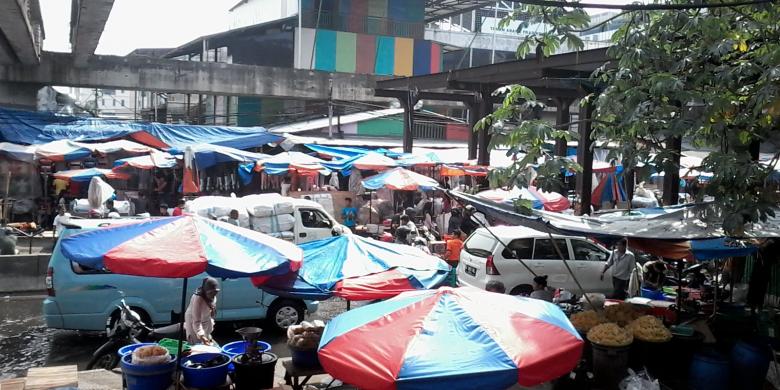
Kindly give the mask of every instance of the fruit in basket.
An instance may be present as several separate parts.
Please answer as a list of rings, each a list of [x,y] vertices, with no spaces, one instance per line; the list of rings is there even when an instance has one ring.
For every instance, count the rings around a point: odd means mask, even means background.
[[[627,303],[618,303],[620,304],[607,306],[604,309],[604,313],[606,317],[610,322],[614,322],[620,326],[625,326],[634,320],[640,317],[640,313],[635,310],[631,304]]]
[[[573,314],[570,316],[570,320],[573,326],[579,331],[583,333],[586,333],[592,328],[607,321],[606,318],[592,310],[589,310]]]
[[[648,342],[666,342],[672,339],[672,334],[670,330],[666,328],[660,319],[650,315],[645,315],[631,322],[627,327],[636,339]]]
[[[621,347],[629,345],[634,341],[631,332],[613,323],[605,323],[594,326],[587,334],[588,340],[595,344],[612,347]]]

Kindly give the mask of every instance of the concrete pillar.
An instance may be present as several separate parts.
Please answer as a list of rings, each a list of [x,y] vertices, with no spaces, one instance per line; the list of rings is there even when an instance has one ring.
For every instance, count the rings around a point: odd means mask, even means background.
[[[411,92],[406,97],[398,99],[402,108],[404,109],[403,130],[403,149],[404,153],[411,153],[413,146],[413,136],[414,120],[413,116],[414,110],[414,105],[418,102]]]
[[[577,151],[577,162],[582,166],[582,172],[577,174],[576,187],[576,192],[580,200],[580,209],[574,211],[579,215],[590,214],[591,199],[592,191],[593,158],[591,134],[592,132],[592,124],[587,120],[591,119],[593,111],[592,104],[586,104],[580,108],[579,119],[587,121],[580,122],[578,126],[579,134],[579,141]]]
[[[680,137],[674,137],[666,141],[666,148],[672,151],[674,157],[672,159],[665,169],[663,183],[663,192],[662,201],[665,206],[677,205],[679,198],[679,183],[680,179],[679,174],[681,150],[682,142]]]
[[[573,101],[572,99],[562,98],[555,98],[554,101],[557,107],[556,116],[556,125],[558,130],[568,130],[570,126],[560,126],[570,122],[570,106]],[[555,140],[554,155],[565,157],[567,154],[567,144],[565,139],[561,138]]]
[[[38,84],[18,83],[0,82],[0,105],[8,107],[33,111],[37,110],[38,92],[43,86]]]
[[[490,152],[489,148],[490,138],[489,129],[486,127],[480,130],[478,134],[478,165],[490,165]],[[478,92],[478,111],[479,119],[481,119],[493,112],[492,95],[492,90],[484,89]]]

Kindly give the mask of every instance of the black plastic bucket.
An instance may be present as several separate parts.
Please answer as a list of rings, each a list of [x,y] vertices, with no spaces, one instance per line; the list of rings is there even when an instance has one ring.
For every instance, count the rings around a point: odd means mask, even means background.
[[[233,358],[234,371],[236,390],[247,390],[270,389],[274,387],[274,378],[275,368],[278,358],[274,353],[262,353],[262,357],[261,361],[254,361],[247,363],[242,363],[243,354],[238,355]]]
[[[627,376],[627,371],[629,364],[629,353],[632,346],[616,347],[612,347],[591,343],[592,351],[592,363],[595,380],[605,388],[610,389],[614,389],[618,387],[619,382]]]
[[[651,342],[640,340],[635,338],[631,346],[629,365],[634,371],[638,371],[644,369],[653,377],[660,377],[668,371],[668,357],[671,350],[671,342]]]

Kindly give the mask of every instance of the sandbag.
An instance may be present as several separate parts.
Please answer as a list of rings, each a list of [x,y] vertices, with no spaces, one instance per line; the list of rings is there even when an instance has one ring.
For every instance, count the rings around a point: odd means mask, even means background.
[[[267,217],[275,214],[274,205],[283,198],[280,194],[274,193],[270,193],[268,194],[262,194],[248,195],[241,198],[241,202],[250,215],[254,217]]]
[[[186,212],[195,214],[205,218],[217,218],[229,217],[231,210],[237,210],[239,215],[239,226],[248,228],[250,225],[249,215],[242,200],[237,198],[217,196],[204,196],[188,201],[185,206]]]
[[[284,214],[268,217],[254,217],[250,218],[253,229],[264,233],[269,233],[289,231],[293,231],[295,224],[295,219],[293,215],[289,214]]]
[[[280,201],[274,204],[274,214],[278,215],[289,214],[293,214],[294,212],[294,206],[292,202],[290,201]]]

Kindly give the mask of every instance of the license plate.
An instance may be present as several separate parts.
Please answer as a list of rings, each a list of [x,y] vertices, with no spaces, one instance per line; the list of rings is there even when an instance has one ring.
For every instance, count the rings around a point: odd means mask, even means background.
[[[465,272],[468,274],[472,276],[475,276],[477,271],[475,267],[467,266],[465,266]]]

